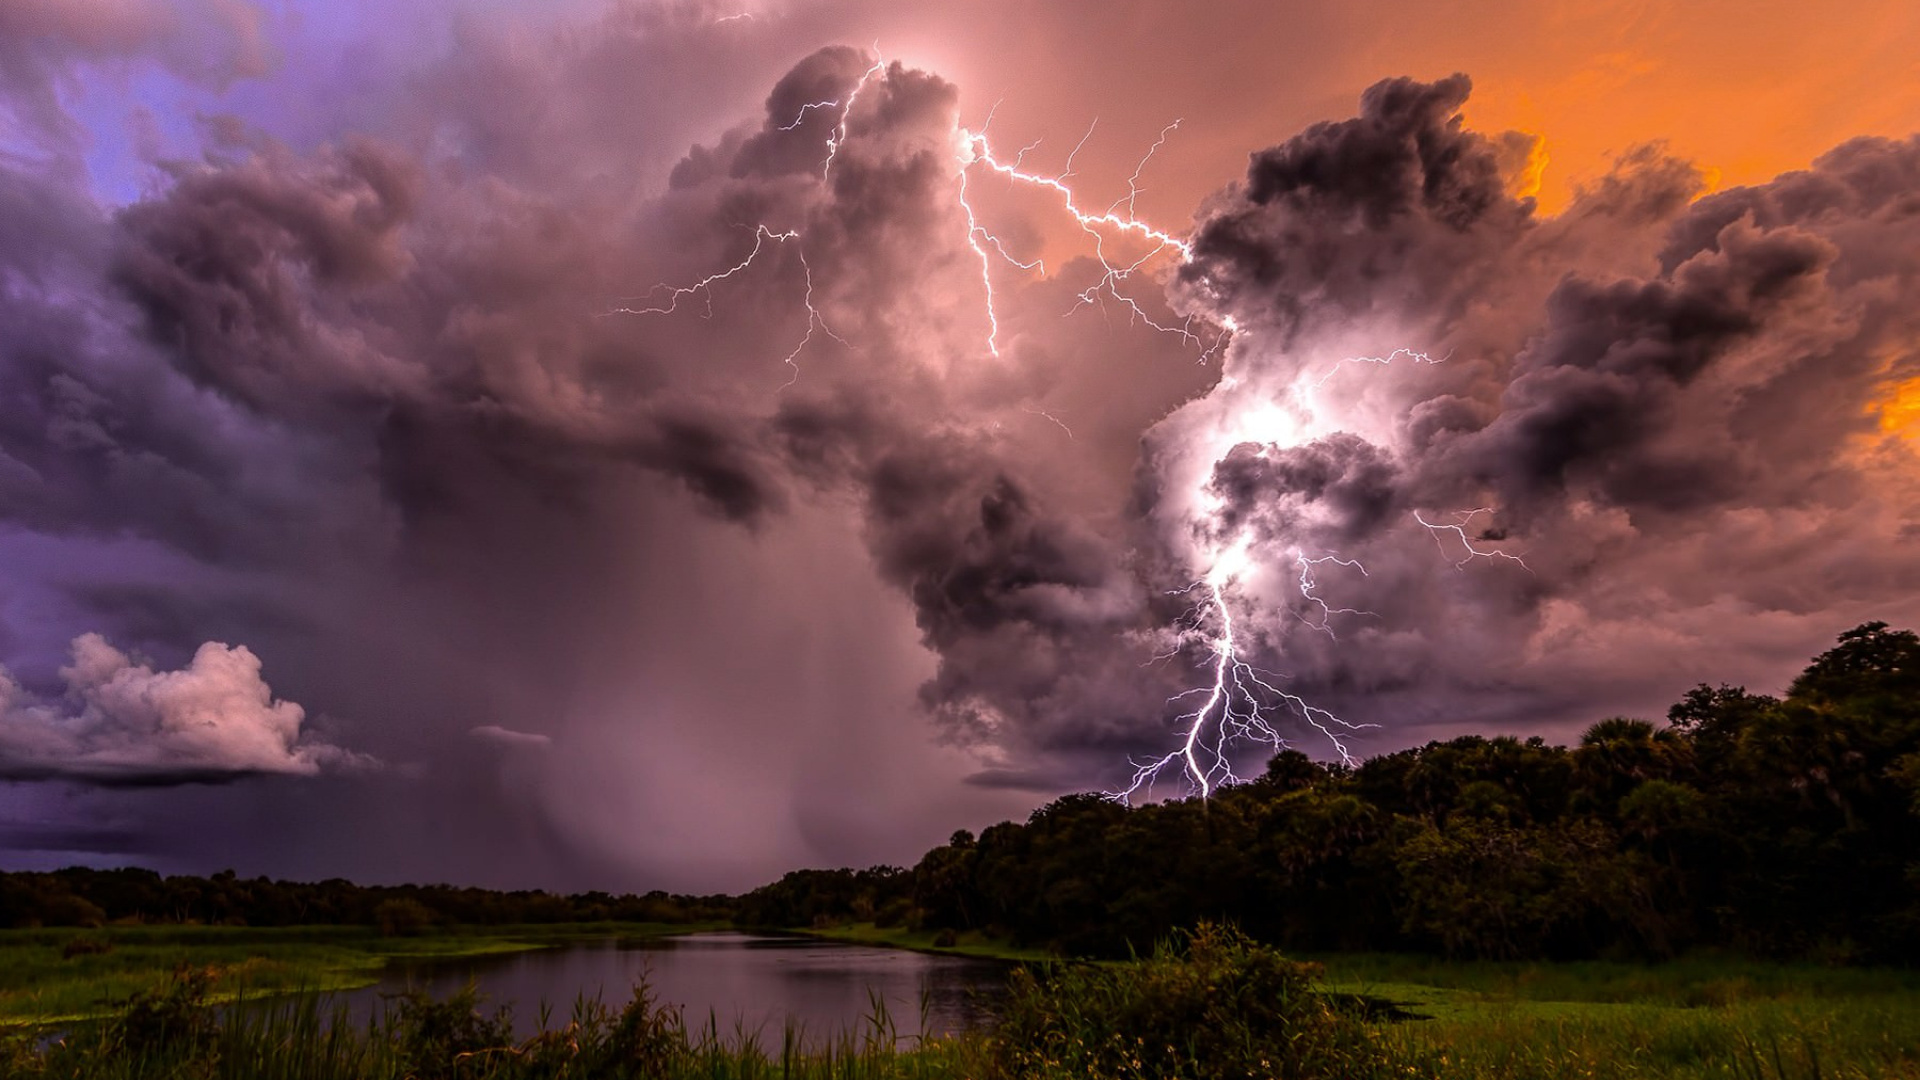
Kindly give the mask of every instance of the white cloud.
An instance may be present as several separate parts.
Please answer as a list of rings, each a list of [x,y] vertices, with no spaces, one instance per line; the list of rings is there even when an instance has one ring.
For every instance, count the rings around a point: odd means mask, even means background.
[[[0,668],[0,776],[22,779],[71,779],[100,784],[160,784],[215,781],[253,774],[315,775],[326,769],[365,768],[378,764],[372,759],[301,733],[306,711],[297,703],[275,699],[261,676],[261,661],[249,648],[210,641],[200,646],[186,668],[159,672],[119,651],[98,634],[88,633],[72,640],[72,662],[59,671],[68,689],[60,701],[43,701],[26,692],[5,668]]]

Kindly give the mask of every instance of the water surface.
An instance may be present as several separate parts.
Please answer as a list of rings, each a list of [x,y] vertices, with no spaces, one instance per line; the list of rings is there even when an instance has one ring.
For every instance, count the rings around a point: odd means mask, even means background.
[[[791,1019],[815,1045],[843,1031],[866,1032],[876,999],[882,1002],[900,1039],[952,1034],[984,1022],[1005,980],[1007,965],[993,961],[849,944],[803,937],[719,932],[587,944],[501,955],[395,966],[377,986],[338,995],[358,1017],[373,1016],[387,997],[414,987],[443,998],[473,981],[486,999],[485,1008],[511,1006],[517,1035],[530,1035],[538,1029],[541,1002],[552,1006],[552,1024],[564,1025],[577,996],[598,997],[616,1010],[630,999],[635,983],[644,976],[657,1002],[683,1007],[689,1029],[699,1030],[712,1020],[724,1037],[742,1030],[760,1035],[763,1045],[778,1049],[784,1025]]]

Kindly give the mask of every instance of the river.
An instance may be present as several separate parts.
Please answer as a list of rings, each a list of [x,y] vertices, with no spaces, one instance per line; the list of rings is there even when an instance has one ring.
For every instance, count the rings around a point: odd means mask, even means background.
[[[597,997],[616,1009],[629,1001],[634,984],[644,976],[657,1002],[683,1008],[689,1030],[698,1031],[711,1022],[730,1040],[736,1032],[758,1033],[763,1046],[777,1049],[789,1020],[815,1045],[841,1032],[866,1033],[877,1001],[882,1001],[899,1040],[951,1034],[984,1022],[1005,982],[1007,966],[995,961],[840,943],[805,937],[718,932],[585,944],[492,956],[396,966],[375,986],[333,995],[358,1018],[371,1017],[393,996],[414,987],[443,998],[473,981],[485,999],[484,1012],[501,1005],[511,1007],[516,1033],[524,1037],[538,1030],[541,1003],[551,1005],[553,1025],[565,1024],[577,996]]]

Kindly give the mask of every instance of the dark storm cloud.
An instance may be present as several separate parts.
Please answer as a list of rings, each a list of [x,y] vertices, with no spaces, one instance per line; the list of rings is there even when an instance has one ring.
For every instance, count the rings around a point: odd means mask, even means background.
[[[173,374],[157,354],[128,332],[127,305],[102,282],[113,240],[112,226],[86,197],[56,178],[23,169],[0,172],[0,320],[7,327],[0,350],[0,519],[25,529],[148,537],[204,558],[249,560],[299,542],[286,518],[328,485],[325,455],[314,443],[285,440],[233,402],[197,391]],[[304,491],[287,487],[294,472],[304,473]]]
[[[9,343],[8,390],[24,405],[4,426],[13,521],[45,534],[131,535],[263,579],[252,611],[201,604],[170,619],[151,604],[168,586],[130,580],[99,588],[76,566],[65,598],[178,654],[211,625],[248,624],[268,643],[326,642],[335,619],[374,619],[363,653],[382,637],[402,649],[370,683],[398,703],[471,666],[499,690],[478,714],[458,715],[455,692],[399,725],[361,724],[358,735],[404,760],[440,732],[525,732],[527,711],[566,710],[567,695],[605,695],[606,665],[569,688],[584,656],[671,629],[686,613],[620,607],[603,582],[633,576],[634,545],[659,547],[665,533],[705,529],[645,481],[648,473],[684,490],[702,514],[758,529],[770,551],[795,540],[784,518],[794,480],[820,492],[864,491],[882,473],[909,485],[917,468],[959,446],[946,487],[872,500],[875,544],[899,553],[888,577],[926,599],[927,627],[1036,618],[1046,603],[1021,591],[1063,568],[1045,525],[1008,525],[960,542],[958,569],[915,563],[913,534],[952,521],[951,509],[1000,483],[1010,513],[1019,496],[966,417],[920,427],[914,397],[939,390],[926,365],[948,344],[914,316],[916,289],[939,293],[970,268],[954,197],[951,146],[957,91],[947,82],[897,67],[865,88],[830,177],[821,176],[826,137],[814,94],[846,98],[872,61],[843,47],[806,59],[769,99],[765,120],[700,151],[659,201],[536,187],[513,142],[464,142],[456,168],[433,145],[356,137],[300,152],[226,121],[209,126],[207,154],[163,164],[164,185],[108,219],[58,183],[22,184],[22,197],[67,200],[44,227],[85,237],[84,247],[21,227],[7,245],[22,281],[59,274],[57,285],[6,293],[24,330]],[[169,725],[76,712],[71,690],[63,701],[19,696],[9,720],[8,776],[121,784],[196,782],[253,772],[299,773],[324,744],[308,737],[286,752],[297,769],[174,748]],[[819,367],[805,391],[885,420],[867,435],[838,429],[815,462],[770,421],[790,332],[813,325],[802,301],[808,283],[834,334],[800,360]],[[608,314],[648,280],[692,280],[746,257],[760,224],[805,230],[807,248],[773,246],[721,301],[727,344],[672,319]],[[519,769],[496,798],[560,805],[573,790],[545,770],[582,767],[562,754]],[[336,674],[306,670],[300,699],[351,700]],[[843,337],[893,367],[847,369]],[[673,676],[698,686],[728,654],[722,650]],[[975,350],[974,308],[948,314]],[[144,598],[125,610],[99,610],[115,594]],[[299,618],[273,619],[274,604],[300,605]],[[432,752],[445,768],[465,768],[449,750]],[[860,755],[837,755],[831,768],[859,767]],[[994,569],[1000,555],[1033,568]]]
[[[1146,627],[1150,612],[1139,583],[1127,566],[1123,546],[1072,515],[1048,511],[1017,475],[1017,463],[1000,459],[977,433],[929,431],[906,417],[884,417],[843,406],[795,403],[783,409],[776,424],[789,453],[816,483],[851,486],[861,499],[869,548],[879,573],[911,601],[922,641],[940,657],[938,671],[920,690],[922,702],[951,736],[966,743],[1018,749],[1084,749],[1088,741],[1104,744],[1113,732],[1158,714],[1152,689],[1159,685],[1121,645],[1122,637]]]
[[[1394,512],[1406,509],[1400,503],[1403,481],[1397,464],[1383,449],[1344,431],[1300,446],[1276,449],[1248,442],[1235,447],[1215,465],[1208,488],[1222,500],[1217,523],[1226,534],[1253,527],[1270,539],[1314,533],[1319,541],[1340,547],[1377,532]]]
[[[1812,291],[1835,253],[1812,235],[1789,231],[1727,239],[1730,250],[1702,251],[1655,280],[1599,283],[1571,277],[1549,296],[1544,334],[1517,357],[1498,419],[1466,440],[1428,444],[1443,458],[1464,457],[1470,477],[1496,493],[1511,511],[1523,514],[1536,500],[1562,501],[1572,486],[1591,492],[1613,505],[1693,512],[1737,495],[1754,481],[1732,442],[1697,440],[1688,445],[1661,436],[1695,427],[1697,415],[1685,407],[1684,393],[1718,359],[1752,339],[1798,298]]]
[[[168,800],[186,822],[244,821],[186,846],[198,859],[307,844],[273,869],[507,877],[689,866],[690,884],[748,886],[797,861],[911,856],[966,816],[1024,808],[986,795],[1111,783],[1135,756],[1163,752],[1207,658],[1195,590],[1221,548],[1246,538],[1247,569],[1233,587],[1248,657],[1400,743],[1421,723],[1555,722],[1639,704],[1699,677],[1741,678],[1802,657],[1868,605],[1912,601],[1905,441],[1875,421],[1887,384],[1914,373],[1913,143],[1851,144],[1803,175],[1699,201],[1696,171],[1644,149],[1552,219],[1520,196],[1533,142],[1467,128],[1465,78],[1378,83],[1357,112],[1253,155],[1245,178],[1202,207],[1191,263],[1170,275],[1171,305],[1239,328],[1219,367],[1196,365],[1187,343],[1078,300],[1103,270],[1084,256],[1030,272],[988,258],[994,310],[960,190],[962,87],[862,50],[737,26],[704,5],[625,5],[559,33],[454,26],[452,55],[363,79],[364,119],[284,142],[217,117],[124,209],[102,212],[68,174],[0,164],[0,315],[0,514],[14,534],[55,541],[31,580],[0,577],[0,639],[16,650],[10,775],[171,778],[326,772],[319,747],[349,747],[397,765],[385,774],[88,797]],[[322,739],[302,726],[265,758],[177,746],[166,719],[89,705],[44,655],[87,630],[161,655],[142,680],[190,673],[209,640],[265,661],[280,694],[352,723]],[[976,167],[968,189],[1013,250],[1074,234],[1046,191],[1015,190]],[[252,732],[290,730],[256,669]],[[41,70],[71,70],[85,50],[38,45]],[[1530,570],[1475,561],[1465,543],[1523,554]],[[925,717],[965,754],[929,746]]]
[[[1429,85],[1403,78],[1377,83],[1363,94],[1358,118],[1315,124],[1284,144],[1253,154],[1244,183],[1221,197],[1203,218],[1193,240],[1194,258],[1178,274],[1183,287],[1196,290],[1211,310],[1232,314],[1239,325],[1297,333],[1305,322],[1444,309],[1472,292],[1485,250],[1509,243],[1532,223],[1532,201],[1511,198],[1506,145],[1465,128],[1460,115],[1471,85],[1464,75],[1456,75]]]
[[[1465,80],[1424,85],[1396,79],[1368,91],[1358,119],[1312,127],[1285,145],[1254,155],[1247,179],[1215,200],[1175,291],[1194,305],[1244,326],[1221,385],[1150,432],[1145,505],[1179,545],[1183,526],[1213,537],[1252,536],[1267,578],[1244,583],[1251,603],[1298,611],[1305,593],[1277,569],[1298,555],[1339,554],[1363,561],[1369,575],[1317,588],[1365,614],[1343,620],[1341,648],[1283,633],[1264,645],[1297,676],[1293,686],[1360,718],[1460,723],[1467,716],[1578,720],[1583,701],[1606,685],[1636,687],[1635,708],[1658,708],[1657,673],[1687,660],[1758,671],[1753,659],[1796,631],[1813,643],[1879,604],[1912,610],[1920,571],[1897,538],[1911,525],[1912,431],[1884,418],[1912,366],[1920,141],[1860,140],[1770,184],[1687,201],[1700,184],[1686,167],[1640,149],[1556,219],[1537,219],[1503,179],[1502,142],[1464,129]],[[1307,442],[1219,441],[1261,410],[1284,412]],[[1181,476],[1203,475],[1213,504],[1179,500]],[[1440,362],[1386,358],[1396,347],[1416,347]],[[1211,440],[1219,461],[1179,465]],[[1378,364],[1342,364],[1364,349]]]
[[[355,142],[309,163],[271,144],[255,148],[239,160],[183,168],[165,197],[134,205],[121,214],[114,281],[141,307],[154,340],[172,349],[189,374],[254,407],[284,414],[317,397],[317,404],[377,400],[417,392],[421,372],[395,360],[375,342],[345,331],[335,305],[350,303],[353,292],[396,279],[408,262],[398,231],[408,220],[420,186],[411,163],[392,149]]]

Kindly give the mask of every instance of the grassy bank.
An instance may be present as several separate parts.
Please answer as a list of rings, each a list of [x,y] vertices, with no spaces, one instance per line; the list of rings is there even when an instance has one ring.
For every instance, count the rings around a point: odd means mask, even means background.
[[[305,990],[341,990],[374,984],[390,963],[478,956],[550,947],[578,941],[655,936],[716,928],[709,925],[595,923],[581,924],[440,928],[418,935],[388,937],[362,927],[259,928],[172,926],[112,927],[94,930],[0,930],[0,1023],[54,1023],[106,1015],[113,1002],[159,987],[178,967],[213,968],[218,974],[216,996],[266,994]]]
[[[1059,958],[1046,950],[1017,947],[1008,939],[990,937],[975,931],[953,934],[950,944],[940,944],[942,932],[927,930],[911,930],[901,927],[880,928],[871,923],[854,923],[826,928],[794,928],[785,932],[854,944],[865,944],[925,952],[1018,962],[1045,962]]]
[[[1920,972],[1776,963],[1703,955],[1660,964],[1447,962],[1433,957],[1351,954],[1320,956],[1328,989],[1389,999],[1428,1019],[1382,1026],[1380,1033],[1397,1059],[1422,1062],[1433,1075],[1447,1077],[1741,1078],[1745,1080],[1835,1077],[1920,1078]]]

